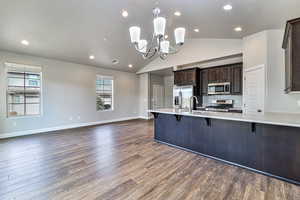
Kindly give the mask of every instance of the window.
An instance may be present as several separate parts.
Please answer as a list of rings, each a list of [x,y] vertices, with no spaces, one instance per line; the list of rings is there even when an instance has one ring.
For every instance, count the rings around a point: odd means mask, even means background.
[[[113,110],[113,77],[97,75],[96,82],[96,105],[97,111]]]
[[[41,67],[29,66],[11,63],[5,63],[6,67],[7,81],[7,117],[31,116],[40,115],[41,113]]]

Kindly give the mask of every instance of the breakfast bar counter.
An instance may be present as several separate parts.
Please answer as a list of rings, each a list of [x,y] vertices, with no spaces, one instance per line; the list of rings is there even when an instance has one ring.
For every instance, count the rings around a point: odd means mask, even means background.
[[[190,113],[174,109],[158,109],[156,110],[149,110],[154,116],[155,131],[154,138],[158,142],[182,149],[244,168],[296,184],[300,184],[300,116],[295,114],[283,114],[267,113],[264,115],[247,115],[235,113],[200,112],[198,111]]]

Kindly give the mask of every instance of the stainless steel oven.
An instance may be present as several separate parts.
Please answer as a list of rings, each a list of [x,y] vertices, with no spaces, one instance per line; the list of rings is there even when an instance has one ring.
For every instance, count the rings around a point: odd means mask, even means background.
[[[230,82],[226,82],[222,83],[216,83],[208,84],[208,94],[211,95],[217,95],[230,94]]]

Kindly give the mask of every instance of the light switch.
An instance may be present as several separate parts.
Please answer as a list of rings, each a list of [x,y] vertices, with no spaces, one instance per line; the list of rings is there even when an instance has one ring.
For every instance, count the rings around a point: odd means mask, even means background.
[[[298,99],[297,104],[300,108],[300,100],[299,101]]]

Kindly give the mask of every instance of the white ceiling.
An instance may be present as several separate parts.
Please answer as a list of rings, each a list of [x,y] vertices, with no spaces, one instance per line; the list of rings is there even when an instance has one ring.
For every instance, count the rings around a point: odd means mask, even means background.
[[[158,1],[150,0],[21,0],[0,0],[0,49],[5,50],[63,60],[72,62],[135,72],[148,63],[141,58],[130,44],[128,29],[131,25],[139,25],[142,29],[142,37],[149,39],[152,33],[152,9]],[[187,38],[238,38],[267,29],[283,28],[286,20],[300,16],[300,0],[165,0],[158,3],[163,15],[167,17],[167,31],[173,41],[173,31],[176,26],[183,26],[187,28]],[[221,8],[229,1],[233,7],[232,11],[226,12]],[[120,15],[123,8],[129,11],[129,17],[125,19]],[[240,33],[232,31],[235,26],[242,26],[244,30]],[[28,40],[31,44],[26,47],[19,43],[24,39]],[[178,9],[182,14],[180,18],[172,14]],[[121,62],[117,65],[112,65],[111,61],[116,58]],[[90,54],[95,55],[96,59],[92,61],[88,59]],[[194,28],[199,28],[199,33],[192,32]],[[133,68],[129,69],[128,64],[134,64]]]

